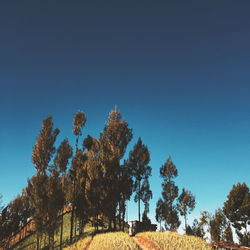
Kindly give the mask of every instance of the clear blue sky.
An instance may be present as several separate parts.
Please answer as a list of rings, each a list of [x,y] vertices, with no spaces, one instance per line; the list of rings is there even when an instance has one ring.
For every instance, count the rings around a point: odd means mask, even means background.
[[[211,212],[222,206],[233,184],[245,181],[249,187],[250,172],[250,1],[211,0],[203,1],[146,1],[24,1],[1,1],[0,8],[0,144],[0,190],[5,204],[16,196],[26,184],[27,179],[35,172],[31,160],[32,149],[42,125],[42,121],[48,114],[52,115],[55,126],[62,130],[56,145],[67,136],[73,145],[72,125],[73,115],[78,109],[84,111],[87,117],[87,123],[82,135],[97,136],[103,128],[109,113],[116,104],[133,130],[134,137],[128,148],[129,151],[140,136],[151,152],[152,176],[150,180],[153,196],[150,207],[150,217],[155,218],[155,204],[161,194],[161,181],[158,170],[170,154],[179,172],[176,182],[181,190],[184,186],[196,195],[197,205],[192,217],[198,217],[201,210],[205,209]],[[137,207],[130,201],[129,210],[129,219],[137,219]]]

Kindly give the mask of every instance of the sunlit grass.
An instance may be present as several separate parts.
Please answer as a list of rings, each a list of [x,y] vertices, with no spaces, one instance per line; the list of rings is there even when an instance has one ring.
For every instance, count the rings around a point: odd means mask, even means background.
[[[95,250],[99,249],[106,250],[129,250],[139,249],[136,244],[133,240],[128,234],[121,232],[117,232],[115,233],[108,233],[100,234],[96,235],[90,245],[89,250]]]
[[[177,233],[169,232],[145,232],[137,234],[139,236],[143,236],[147,238],[153,242],[156,246],[163,250],[181,250],[202,250],[211,250],[211,247],[202,239],[198,237],[193,236],[181,235]]]
[[[19,243],[15,245],[16,246],[12,249],[19,249],[32,250],[36,248],[36,234],[32,234],[25,239]],[[70,239],[70,225],[71,213],[68,213],[64,215],[63,238],[63,242],[62,246],[65,247],[69,245]],[[56,250],[60,248],[60,225],[55,235],[54,249]],[[89,235],[94,231],[94,227],[91,226],[91,224],[87,224],[84,229],[84,234],[85,236]],[[41,248],[43,248],[48,245],[48,236],[46,237],[44,233],[42,240],[41,241]],[[77,240],[79,236],[78,232],[74,240]]]
[[[63,249],[66,250],[75,250],[82,249],[86,248],[87,244],[91,241],[92,237],[90,236],[88,236],[86,237],[82,239],[81,239],[75,243]]]

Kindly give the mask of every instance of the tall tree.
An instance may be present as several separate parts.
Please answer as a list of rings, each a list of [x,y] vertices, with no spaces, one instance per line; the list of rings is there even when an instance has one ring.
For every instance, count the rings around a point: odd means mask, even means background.
[[[57,154],[54,161],[54,165],[55,169],[58,173],[60,180],[60,185],[62,197],[62,201],[60,209],[61,211],[61,223],[60,242],[60,249],[62,249],[62,245],[63,227],[63,214],[64,206],[66,203],[67,178],[65,173],[66,173],[68,162],[69,164],[69,160],[72,156],[73,152],[72,148],[69,143],[67,139],[65,139],[60,145],[57,151]]]
[[[193,235],[197,237],[204,238],[205,234],[203,227],[202,227],[197,219],[194,219],[192,226],[193,227],[187,226],[186,234],[189,235]]]
[[[73,228],[75,232],[76,230],[76,223],[73,222],[76,220],[75,212],[76,200],[76,185],[77,171],[76,167],[80,165],[74,164],[73,163],[78,161],[77,158],[77,154],[79,150],[78,147],[79,141],[79,137],[82,136],[82,129],[85,125],[86,121],[86,117],[84,113],[80,111],[79,111],[74,114],[73,125],[73,132],[76,137],[76,152],[73,160],[72,159],[72,163],[70,171],[70,177],[72,181],[72,195],[71,202],[72,206],[71,221],[70,240],[71,244],[72,243],[73,237]],[[76,157],[76,160],[74,160],[75,159]]]
[[[75,169],[76,167],[76,190],[75,203],[76,217],[78,218],[79,222],[79,234],[81,235],[83,231],[83,228],[87,222],[88,218],[88,205],[86,197],[86,185],[88,177],[86,160],[87,162],[87,152],[83,153],[82,150],[78,150],[76,155],[74,159]]]
[[[48,178],[47,187],[47,217],[46,226],[45,228],[47,233],[49,237],[49,249],[53,250],[54,248],[54,233],[58,226],[58,215],[63,206],[64,200],[63,190],[62,190],[59,176],[59,172],[57,172],[55,168],[51,168],[50,170],[50,174]]]
[[[74,114],[73,125],[74,125],[73,129],[73,132],[76,137],[76,150],[78,149],[79,137],[82,136],[82,129],[85,125],[86,121],[86,117],[84,113],[81,111],[79,111]]]
[[[120,190],[119,207],[118,215],[119,221],[120,230],[123,230],[124,232],[125,220],[126,206],[126,202],[128,199],[129,201],[132,194],[133,186],[133,180],[128,166],[127,161],[124,161],[124,164],[120,166],[119,187]]]
[[[156,217],[155,215],[156,220],[160,225],[160,231],[163,231],[163,229],[161,225],[161,223],[164,219],[164,203],[162,199],[161,198],[157,201],[156,208]]]
[[[223,236],[225,232],[226,228],[226,227],[228,223],[222,209],[218,208],[215,212],[215,214],[214,215],[206,211],[202,211],[201,213],[200,224],[202,227],[206,226],[207,228],[207,232],[209,232],[211,237],[211,241],[216,242],[223,240]]]
[[[109,116],[108,121],[105,125],[104,132],[100,134],[99,143],[100,141],[101,165],[103,170],[106,190],[106,204],[111,204],[104,207],[105,212],[109,218],[109,228],[111,228],[111,221],[113,221],[114,229],[116,229],[116,211],[117,207],[120,197],[120,173],[121,169],[120,166],[120,162],[124,155],[128,144],[132,138],[132,129],[128,128],[128,123],[122,118],[121,114],[115,106],[115,110],[110,112]]]
[[[232,244],[234,242],[233,239],[233,235],[230,223],[227,223],[227,224],[224,231],[222,236],[222,240],[227,243]]]
[[[142,230],[145,231],[150,231],[151,222],[152,221],[148,218],[147,213],[145,209],[142,216],[142,226],[143,224],[142,228],[143,226]]]
[[[149,200],[152,199],[152,191],[150,189],[150,185],[148,179],[148,177],[144,179],[141,187],[141,198],[144,204],[144,207],[145,215],[147,215],[149,211]]]
[[[43,120],[43,126],[37,139],[36,142],[35,146],[33,148],[32,156],[32,160],[34,164],[37,171],[37,174],[46,174],[46,171],[48,167],[49,162],[50,162],[52,157],[54,154],[56,149],[55,149],[54,145],[56,138],[60,131],[56,128],[54,131],[53,128],[52,118],[49,114],[45,120]]]
[[[184,216],[185,222],[185,230],[187,233],[187,215],[191,213],[195,207],[195,197],[191,192],[191,191],[186,190],[183,188],[182,192],[178,199],[177,207],[181,215]]]
[[[33,217],[35,224],[37,235],[37,249],[39,249],[39,238],[42,233],[43,229],[43,224],[46,224],[48,204],[47,187],[48,180],[47,171],[51,160],[56,150],[54,145],[56,138],[59,133],[59,129],[53,129],[52,117],[49,114],[46,119],[43,121],[43,125],[35,144],[33,148],[32,156],[32,160],[36,168],[37,172],[28,182],[28,192],[30,201],[32,206],[34,210]]]
[[[146,145],[143,144],[141,138],[139,137],[138,141],[135,145],[133,149],[129,154],[129,158],[128,162],[129,166],[131,169],[132,174],[135,179],[134,186],[134,190],[136,193],[135,198],[135,202],[138,202],[138,215],[139,221],[141,220],[140,211],[140,202],[142,198],[141,183],[144,179],[148,178],[151,174],[151,167],[148,165],[150,161],[150,154]]]
[[[12,200],[9,205],[10,207],[10,218],[12,226],[12,230],[11,230],[14,235],[18,234],[21,225],[22,217],[22,206],[23,208],[22,200],[20,195],[16,195],[18,196]]]
[[[12,234],[12,224],[11,217],[10,204],[9,204],[3,208],[0,218],[0,247],[3,247],[3,249],[9,249],[9,244]]]
[[[104,201],[105,195],[106,189],[105,191],[104,175],[103,170],[101,166],[100,147],[100,143],[99,140],[93,138],[90,140],[86,141],[85,145],[88,149],[88,157],[86,163],[88,176],[86,184],[86,197],[88,204],[89,211],[89,215],[93,218],[94,218],[94,222],[98,220],[98,215],[104,213]],[[98,223],[94,223],[96,231],[98,231]]]
[[[33,213],[32,208],[30,204],[29,199],[27,193],[27,187],[25,187],[22,191],[21,200],[22,198],[22,221],[21,221],[24,227],[25,232],[24,233],[25,238],[27,233],[27,228],[26,226],[30,217],[31,217],[32,213]]]
[[[215,215],[211,218],[210,222],[210,226],[211,240],[217,242],[221,241],[224,238],[222,237],[225,229],[226,223],[226,218],[223,212],[219,207],[215,212]]]
[[[162,209],[164,221],[165,221],[165,226],[166,230],[175,231],[177,230],[180,224],[180,222],[178,216],[178,212],[176,204],[176,199],[178,196],[178,188],[175,184],[173,180],[178,174],[176,167],[169,156],[166,162],[160,169],[160,175],[163,179],[162,187],[163,187],[162,195],[163,197],[163,209]]]
[[[230,192],[227,197],[227,201],[224,204],[224,205],[223,209],[226,216],[231,222],[236,230],[239,239],[241,244],[247,246],[249,246],[249,238],[248,225],[250,225],[250,196],[249,189],[245,182],[241,183],[237,183],[237,185],[233,185],[233,186]],[[244,228],[245,232],[243,233],[241,232]]]
[[[47,190],[48,177],[47,175],[38,173],[37,175],[33,175],[31,179],[28,179],[27,192],[29,199],[33,212],[31,217],[34,222],[35,226],[36,234],[36,249],[38,250],[40,247],[40,239],[42,236],[43,231],[44,233],[44,227],[42,226],[46,225],[47,221],[47,201],[48,203]]]

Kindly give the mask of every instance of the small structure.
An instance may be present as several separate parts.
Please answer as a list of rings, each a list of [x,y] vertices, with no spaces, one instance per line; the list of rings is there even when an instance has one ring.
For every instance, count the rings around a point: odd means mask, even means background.
[[[136,236],[134,235],[140,232],[151,231],[156,231],[157,227],[157,225],[155,224],[150,224],[152,223],[148,224],[148,223],[146,224],[142,222],[140,222],[136,220],[134,221],[130,221],[129,226],[129,235],[132,236]]]

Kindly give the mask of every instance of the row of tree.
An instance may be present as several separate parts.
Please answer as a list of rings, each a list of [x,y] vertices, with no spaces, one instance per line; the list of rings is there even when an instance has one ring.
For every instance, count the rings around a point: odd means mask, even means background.
[[[216,242],[223,241],[229,243],[233,243],[233,238],[232,227],[234,228],[237,236],[238,236],[239,244],[245,246],[250,246],[250,234],[248,231],[248,227],[250,224],[250,194],[249,189],[245,182],[234,185],[233,186],[227,197],[227,199],[224,203],[223,209],[219,208],[215,211],[214,215],[205,211],[201,212],[201,216],[199,224],[199,228],[204,228],[205,225],[208,233],[209,231],[211,238],[211,240]]]
[[[160,174],[163,179],[162,188],[162,198],[159,199],[156,206],[156,219],[160,224],[160,231],[164,230],[161,225],[161,221],[165,222],[165,230],[176,231],[180,225],[179,215],[184,216],[185,228],[186,234],[193,235],[203,238],[205,237],[206,232],[210,233],[210,237],[211,241],[216,242],[222,241],[228,243],[233,243],[233,239],[232,226],[235,230],[240,244],[245,246],[249,246],[250,233],[248,231],[248,227],[250,224],[250,195],[248,186],[244,182],[233,185],[232,189],[228,195],[223,207],[223,209],[218,208],[214,215],[206,211],[202,211],[199,221],[195,219],[192,226],[187,225],[187,216],[195,207],[195,196],[189,191],[184,189],[178,198],[178,188],[175,184],[173,179],[177,177],[178,173],[176,167],[173,163],[170,157],[169,157],[164,165],[160,169]]]
[[[132,138],[132,130],[116,108],[110,114],[106,124],[98,139],[88,135],[81,141],[82,130],[86,122],[86,117],[84,113],[79,111],[74,115],[73,124],[73,132],[76,138],[75,150],[70,144],[67,138],[62,141],[58,148],[55,147],[56,138],[61,131],[53,126],[52,117],[48,116],[43,122],[42,128],[33,148],[32,159],[36,172],[28,181],[21,196],[17,197],[1,211],[0,222],[0,244],[4,247],[8,247],[11,237],[20,231],[20,227],[30,219],[34,222],[36,233],[36,249],[41,248],[41,241],[43,234],[48,236],[50,249],[54,249],[54,233],[60,228],[61,237],[60,244],[62,249],[63,221],[63,215],[65,207],[70,207],[71,213],[71,219],[70,242],[72,242],[78,226],[81,235],[87,222],[91,219],[97,221],[100,215],[108,219],[108,230],[124,229],[124,225],[126,209],[126,202],[135,192],[135,200],[138,204],[138,214],[140,221],[141,202],[144,202],[144,213],[147,214],[149,210],[149,201],[152,197],[148,179],[151,174],[150,159],[150,154],[147,146],[143,144],[140,137],[126,160],[123,159],[128,144]],[[98,223],[94,224],[98,231]]]
[[[163,179],[162,188],[162,197],[157,201],[156,208],[156,221],[160,223],[160,230],[162,230],[161,222],[164,221],[165,223],[165,229],[168,231],[176,231],[180,225],[179,214],[184,217],[185,225],[185,229],[187,233],[187,215],[191,213],[195,207],[195,196],[191,192],[183,188],[181,193],[178,198],[178,187],[173,180],[178,176],[178,172],[176,167],[169,156],[166,162],[160,169],[160,175]]]
[[[84,227],[90,220],[96,222],[102,218],[106,218],[108,222],[108,230],[124,230],[126,209],[126,202],[134,194],[134,199],[138,204],[138,218],[141,222],[141,202],[145,203],[142,219],[145,224],[151,223],[147,216],[149,209],[149,201],[152,197],[152,191],[150,190],[149,179],[151,175],[150,154],[147,146],[143,144],[140,137],[129,154],[128,159],[123,160],[128,145],[132,138],[132,130],[116,108],[109,115],[108,120],[98,138],[94,138],[89,135],[82,139],[82,130],[86,123],[86,117],[84,113],[79,111],[74,115],[73,124],[73,132],[75,136],[75,144],[74,149],[65,138],[56,149],[55,145],[56,139],[60,131],[53,126],[52,117],[48,116],[43,122],[42,128],[33,148],[32,159],[36,172],[28,181],[20,196],[19,195],[5,207],[0,207],[0,247],[8,248],[10,240],[15,234],[20,233],[22,228],[31,218],[34,223],[36,232],[36,249],[40,248],[43,235],[48,236],[50,249],[54,249],[54,235],[56,231],[60,231],[60,245],[62,249],[63,221],[66,206],[71,212],[70,231],[70,243],[76,235],[77,226],[81,236],[84,231]],[[160,224],[164,221],[165,230],[176,231],[180,225],[179,215],[184,216],[186,233],[204,238],[206,230],[210,233],[213,241],[223,240],[229,242],[233,240],[231,225],[235,228],[241,244],[249,246],[249,234],[247,230],[249,223],[250,203],[249,190],[245,183],[235,185],[229,194],[228,199],[225,203],[223,209],[218,209],[213,216],[204,210],[201,214],[201,219],[194,221],[192,226],[187,225],[187,217],[195,207],[195,198],[191,191],[183,189],[179,196],[179,190],[174,180],[178,176],[178,172],[170,156],[160,169],[160,175],[163,179],[162,186],[162,196],[156,204],[156,219]],[[94,223],[97,231],[99,223]]]

